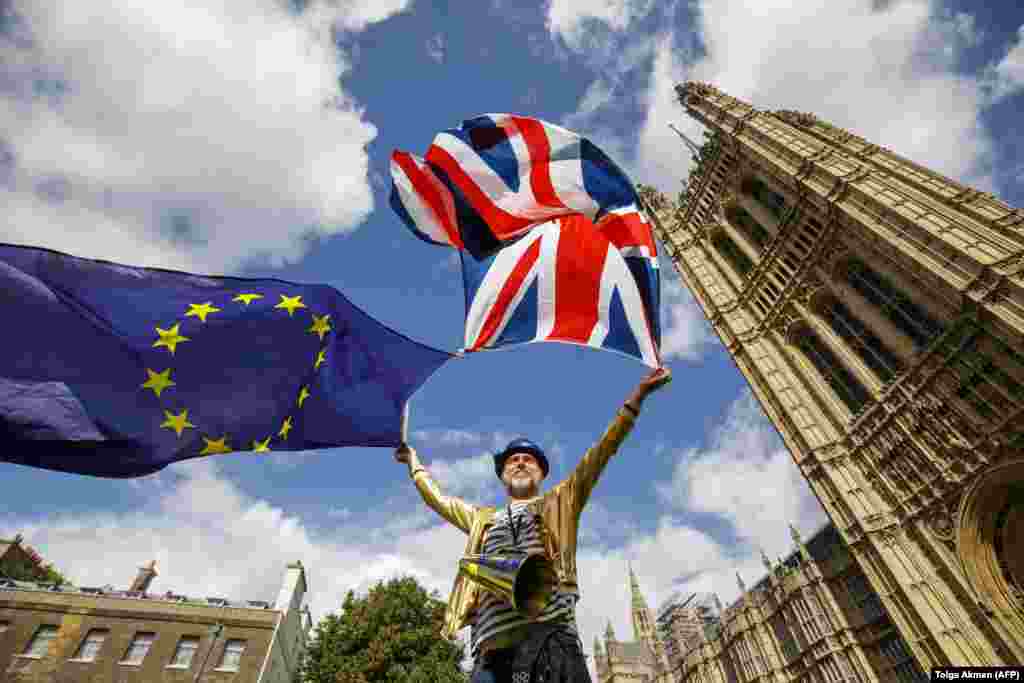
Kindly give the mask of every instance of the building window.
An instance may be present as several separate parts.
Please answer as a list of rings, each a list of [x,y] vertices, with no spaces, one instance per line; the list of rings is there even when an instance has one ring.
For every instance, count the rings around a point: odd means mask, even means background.
[[[759,224],[742,206],[732,206],[727,213],[727,219],[755,244],[760,249],[764,249],[771,239],[771,236],[766,229]]]
[[[863,361],[882,381],[888,381],[902,369],[901,363],[863,323],[853,315],[843,303],[835,299],[829,299],[823,306],[823,316],[833,330]]]
[[[232,639],[227,641],[225,647],[221,660],[218,666],[218,670],[237,671],[239,668],[239,663],[245,648],[245,640]]]
[[[121,661],[122,664],[129,664],[136,665],[141,664],[149,650],[155,638],[155,633],[141,632],[135,634],[129,647]]]
[[[858,259],[851,259],[846,270],[846,276],[849,283],[858,293],[874,305],[904,333],[911,338],[916,348],[923,348],[941,332],[941,325],[919,306],[913,302],[903,293],[899,291],[887,280]]]
[[[179,641],[177,645],[171,661],[168,666],[178,668],[189,668],[199,644],[200,638],[196,636],[184,636]]]
[[[982,332],[976,332],[966,326],[943,339],[943,352],[952,355],[949,368],[956,376],[959,386],[955,394],[973,407],[976,412],[984,418],[992,420],[1004,414],[1007,408],[1020,406],[1024,401],[1024,386],[1002,368],[1005,367],[1024,368],[1024,356],[1013,349],[996,337]]]
[[[846,576],[845,586],[853,605],[860,610],[865,623],[871,623],[885,615],[885,611],[878,596],[869,585],[865,576],[857,571]]]
[[[753,269],[754,265],[750,258],[733,241],[729,236],[719,231],[711,240],[714,247],[726,259],[739,275],[745,276]]]
[[[41,658],[48,654],[52,641],[56,638],[58,631],[58,627],[54,625],[42,625],[37,630],[30,641],[23,654],[28,657]]]
[[[904,642],[898,633],[893,633],[879,643],[879,651],[887,662],[892,665],[892,671],[894,675],[890,679],[904,683],[923,683],[930,679],[920,669],[909,652]]]
[[[91,629],[87,634],[85,638],[80,645],[73,658],[78,661],[94,661],[102,646],[109,632],[104,629]]]
[[[821,376],[831,387],[852,413],[857,413],[870,399],[870,395],[866,388],[843,366],[827,346],[811,330],[804,330],[798,337],[796,341],[797,345],[816,369]]]
[[[780,221],[785,213],[786,205],[785,198],[780,194],[769,187],[762,181],[757,178],[748,178],[743,184],[742,191],[752,197],[768,210]]]

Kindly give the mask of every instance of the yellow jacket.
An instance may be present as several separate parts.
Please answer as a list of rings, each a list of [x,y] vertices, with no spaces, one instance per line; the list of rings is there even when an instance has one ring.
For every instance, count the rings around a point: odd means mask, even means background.
[[[541,517],[541,536],[547,556],[554,564],[563,591],[578,595],[576,556],[578,523],[580,514],[604,467],[633,427],[635,418],[627,408],[621,408],[599,441],[587,451],[571,475],[529,505],[530,512]],[[409,461],[411,474],[417,488],[425,502],[446,520],[469,535],[465,554],[481,554],[486,530],[492,525],[496,508],[472,505],[456,497],[444,495],[414,454]],[[458,573],[451,591],[442,632],[445,637],[451,638],[469,622],[477,605],[478,586]]]

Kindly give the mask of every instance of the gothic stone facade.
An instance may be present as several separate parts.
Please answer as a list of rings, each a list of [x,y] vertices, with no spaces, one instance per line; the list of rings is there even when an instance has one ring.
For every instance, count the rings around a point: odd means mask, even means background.
[[[679,683],[737,683],[741,681],[797,681],[818,682],[925,683],[929,678],[915,662],[907,646],[833,525],[827,524],[804,542],[796,531],[792,530],[797,550],[775,564],[762,554],[767,574],[749,590],[738,575],[741,597],[722,612],[721,618],[673,649],[680,654],[669,659],[670,670]]]
[[[604,647],[595,636],[593,652],[598,683],[672,683],[673,679],[668,670],[668,662],[663,642],[658,636],[655,622],[634,574],[630,566],[629,577],[632,600],[631,613],[634,636],[634,641],[618,641],[609,621],[606,631]]]
[[[989,665],[1024,661],[1024,394],[1024,214],[992,196],[964,186],[806,113],[759,111],[707,84],[692,82],[676,88],[681,105],[710,130],[696,166],[677,202],[647,188],[640,188],[664,248],[735,361],[922,669],[943,665]]]

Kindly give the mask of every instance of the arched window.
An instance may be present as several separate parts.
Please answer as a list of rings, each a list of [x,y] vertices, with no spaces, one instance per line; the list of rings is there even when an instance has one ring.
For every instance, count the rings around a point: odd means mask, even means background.
[[[746,236],[760,249],[764,249],[772,238],[766,229],[757,222],[743,207],[733,205],[726,212],[726,216],[730,223],[741,231]]]
[[[739,275],[745,275],[753,269],[754,265],[750,258],[733,241],[730,237],[720,230],[711,240],[712,244],[735,269]]]
[[[841,363],[827,346],[810,330],[804,330],[797,336],[796,343],[821,376],[831,387],[852,413],[857,413],[870,399],[870,395],[866,388]]]
[[[786,208],[786,202],[783,196],[768,186],[762,181],[755,177],[749,177],[743,183],[742,188],[743,192],[754,198],[774,215],[777,219],[781,220]]]
[[[833,330],[863,361],[882,381],[887,381],[902,370],[902,365],[898,358],[887,349],[878,337],[857,318],[850,311],[843,303],[834,298],[828,298],[821,307],[822,316]]]
[[[847,264],[846,277],[851,286],[866,299],[880,308],[881,312],[912,340],[916,348],[923,348],[936,336],[941,332],[941,325],[923,309],[894,287],[892,283],[869,267],[859,259],[851,259]]]

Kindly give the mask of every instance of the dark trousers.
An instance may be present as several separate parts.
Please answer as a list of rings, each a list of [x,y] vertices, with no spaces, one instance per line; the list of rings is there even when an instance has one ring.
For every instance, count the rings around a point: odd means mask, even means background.
[[[592,683],[583,654],[576,636],[545,625],[539,625],[530,631],[526,639],[514,647],[489,652],[477,657],[470,683]]]

